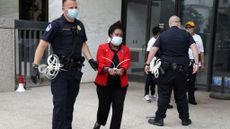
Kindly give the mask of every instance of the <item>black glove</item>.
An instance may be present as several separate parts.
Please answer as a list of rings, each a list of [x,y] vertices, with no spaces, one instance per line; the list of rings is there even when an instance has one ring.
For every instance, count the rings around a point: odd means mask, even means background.
[[[32,82],[36,84],[38,79],[40,79],[40,73],[39,75],[38,65],[33,65],[31,73],[31,78]]]
[[[92,68],[96,71],[98,67],[98,65],[97,61],[93,60],[95,59],[92,59],[88,60],[88,61]]]

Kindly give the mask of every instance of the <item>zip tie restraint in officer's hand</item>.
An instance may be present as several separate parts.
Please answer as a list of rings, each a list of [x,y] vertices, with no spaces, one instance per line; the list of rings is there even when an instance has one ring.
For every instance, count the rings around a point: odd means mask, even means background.
[[[96,71],[98,67],[98,65],[97,61],[96,61],[92,58],[93,59],[89,59],[88,61],[91,67]]]
[[[31,74],[31,78],[32,82],[36,84],[38,79],[40,79],[40,73],[39,75],[38,65],[36,65],[34,64],[32,68]]]

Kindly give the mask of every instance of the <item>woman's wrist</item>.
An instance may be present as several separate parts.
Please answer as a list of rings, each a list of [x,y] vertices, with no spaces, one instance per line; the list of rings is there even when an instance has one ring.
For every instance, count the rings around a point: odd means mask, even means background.
[[[103,71],[104,69],[104,72],[109,72],[109,67],[104,67]]]

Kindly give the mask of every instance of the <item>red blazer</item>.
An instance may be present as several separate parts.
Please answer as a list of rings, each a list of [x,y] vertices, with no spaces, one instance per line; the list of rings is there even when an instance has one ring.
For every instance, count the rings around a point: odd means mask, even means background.
[[[95,83],[102,86],[107,86],[108,76],[109,76],[108,72],[104,72],[103,68],[105,67],[109,67],[111,66],[111,62],[104,58],[105,57],[111,60],[112,60],[114,56],[114,52],[110,49],[109,44],[110,43],[100,44],[97,53],[97,58],[96,56],[98,63],[98,72],[96,78]],[[125,71],[123,75],[121,76],[120,77],[121,83],[121,87],[125,87],[128,86],[128,76],[127,71],[130,66],[130,52],[129,48],[125,45],[122,44],[121,48],[120,49],[117,53],[119,60],[119,62],[121,62],[127,59],[129,59],[129,60],[124,62],[119,65],[120,68],[124,68]]]

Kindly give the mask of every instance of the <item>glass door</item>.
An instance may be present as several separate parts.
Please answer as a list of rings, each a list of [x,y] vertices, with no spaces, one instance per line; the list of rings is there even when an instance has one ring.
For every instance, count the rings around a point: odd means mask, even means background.
[[[208,83],[208,73],[209,65],[208,63],[209,49],[208,49],[211,44],[212,46],[212,29],[211,29],[213,26],[213,2],[215,1],[211,0],[192,0],[194,1],[188,0],[183,0],[182,3],[181,10],[182,22],[183,20],[182,24],[183,26],[186,22],[191,20],[195,22],[196,26],[195,27],[195,33],[201,36],[203,43],[204,49],[205,67],[205,71],[203,72],[202,73],[200,69],[197,74],[196,81],[197,84],[206,86]]]
[[[128,72],[129,75],[131,80],[140,81],[144,81],[144,65],[146,57],[146,51],[145,51],[148,41],[152,35],[151,29],[155,26],[161,25],[159,26],[165,29],[168,28],[168,21],[169,17],[175,14],[175,0],[127,0],[127,9],[126,30],[126,43],[130,49],[131,51],[131,67],[129,71]]]
[[[130,79],[139,79],[143,77],[144,77],[144,69],[145,57],[145,53],[144,49],[146,42],[146,35],[147,15],[147,1],[149,0],[128,0],[127,7],[127,13],[126,32],[126,45],[130,48],[131,54],[131,67],[128,72],[129,76],[131,76]]]
[[[212,86],[219,87],[219,86],[223,86],[229,88],[230,88],[230,29],[229,31],[230,27],[230,1],[228,0],[219,0],[217,12],[216,32],[215,37],[214,52],[213,69]]]

